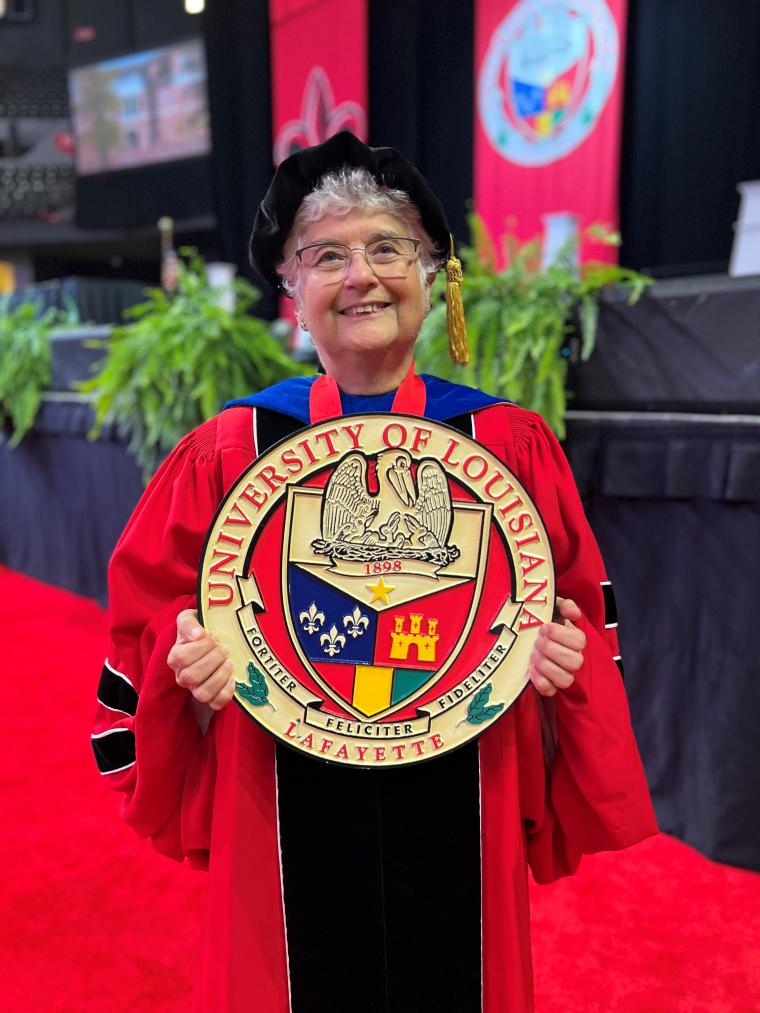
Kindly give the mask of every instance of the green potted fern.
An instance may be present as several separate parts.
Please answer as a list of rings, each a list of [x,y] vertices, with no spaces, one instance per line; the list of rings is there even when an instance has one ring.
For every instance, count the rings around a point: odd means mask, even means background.
[[[226,401],[237,398],[302,372],[302,367],[291,359],[271,332],[270,324],[249,314],[260,293],[243,278],[232,281],[236,305],[231,312],[220,304],[219,291],[209,286],[204,262],[194,249],[181,249],[177,292],[169,296],[161,289],[149,289],[146,302],[127,310],[128,324],[115,328],[104,345],[106,353],[93,377],[79,387],[92,398],[96,421],[91,436],[95,439],[106,425],[113,425],[128,441],[128,446],[147,478],[161,458],[188,431],[219,411]]]
[[[564,437],[565,427],[567,358],[561,354],[568,337],[578,327],[581,340],[581,360],[590,357],[596,337],[600,294],[611,286],[626,286],[631,304],[637,300],[651,279],[614,263],[588,262],[578,269],[575,242],[566,242],[551,265],[542,269],[540,239],[521,244],[511,234],[504,237],[506,266],[497,269],[495,251],[482,220],[474,213],[470,218],[471,245],[461,250],[464,278],[462,291],[471,355],[468,367],[455,366],[449,359],[445,304],[435,296],[444,283],[439,277],[433,291],[433,308],[423,326],[417,343],[416,358],[418,369],[485,390],[540,413],[560,439]],[[618,246],[620,236],[592,226],[588,231],[596,242]]]
[[[71,307],[64,311],[51,308],[41,313],[39,303],[32,299],[20,302],[12,309],[10,295],[0,298],[0,422],[3,430],[10,430],[9,447],[16,448],[33,425],[44,393],[50,386],[52,375],[52,356],[51,335],[55,327],[75,323],[76,311]]]

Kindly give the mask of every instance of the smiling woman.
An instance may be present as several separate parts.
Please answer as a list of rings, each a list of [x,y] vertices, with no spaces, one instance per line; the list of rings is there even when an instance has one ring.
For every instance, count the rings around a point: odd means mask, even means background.
[[[520,1013],[533,1007],[527,873],[544,882],[575,871],[583,853],[625,847],[656,831],[620,676],[612,592],[562,452],[540,417],[471,388],[415,375],[413,355],[435,272],[446,263],[455,357],[464,355],[456,301],[457,266],[443,208],[420,173],[393,148],[371,148],[344,132],[282,162],[261,204],[251,238],[251,259],[268,282],[293,297],[301,323],[312,335],[326,374],[281,383],[235,403],[182,441],[153,480],[117,546],[110,569],[111,646],[101,679],[94,747],[100,770],[125,798],[124,818],[165,853],[210,871],[196,998],[197,1010],[364,1013]],[[225,646],[199,624],[196,576],[207,531],[224,500],[209,576],[219,583],[217,609],[238,595],[255,651],[263,649],[266,617],[291,615],[284,574],[302,597],[295,613],[304,637],[320,637],[313,669],[331,691],[313,710],[322,733],[291,729],[298,752],[269,736],[238,707],[227,707],[234,693],[277,713],[282,685],[295,687],[297,655],[282,665],[270,649],[260,670],[233,673]],[[459,642],[471,654],[469,740],[448,753],[438,732],[388,746],[368,741],[378,713],[397,714],[431,682],[443,711],[458,705],[460,689],[437,692]],[[483,588],[471,626],[455,626],[466,553],[448,543],[449,531],[481,516],[463,477],[484,484],[484,517],[498,516],[502,534],[483,524],[469,555],[510,559]],[[488,697],[501,655],[506,610],[517,608],[533,637],[520,660],[518,695],[511,707]],[[268,535],[244,551],[245,536],[280,496],[287,506]],[[355,754],[372,754],[373,770],[320,761]],[[362,454],[362,434],[375,426],[383,433],[380,450]],[[425,726],[425,715],[410,706],[397,735]],[[489,653],[478,657],[470,634],[478,623],[489,637]],[[552,547],[545,550],[523,492],[534,502]],[[297,499],[303,520],[288,527],[287,551],[283,517]],[[417,594],[414,582],[433,572],[433,591]],[[348,701],[351,720],[336,717],[330,702]],[[245,470],[238,505],[224,498]],[[329,558],[294,566],[312,548]],[[445,423],[433,454],[432,421]],[[394,420],[352,418],[377,413],[397,412]],[[335,569],[340,549],[350,576]],[[337,733],[353,736],[350,745],[336,746]],[[553,599],[551,555],[560,597]],[[353,637],[350,660],[337,657]]]
[[[413,265],[419,259],[416,251],[395,254],[392,259],[381,260],[378,251],[378,236],[403,235],[404,223],[388,213],[366,211],[352,206],[343,214],[326,215],[306,228],[300,238],[307,252],[322,250],[321,257],[336,257],[336,244],[343,244],[347,251],[337,269],[324,270],[325,261],[298,258],[299,283],[294,291],[296,310],[304,328],[309,331],[326,372],[334,377],[340,389],[350,394],[378,394],[397,388],[409,370],[412,361],[414,344],[429,306],[429,292],[434,276],[432,272],[423,279]],[[389,240],[381,240],[380,251],[393,250]]]

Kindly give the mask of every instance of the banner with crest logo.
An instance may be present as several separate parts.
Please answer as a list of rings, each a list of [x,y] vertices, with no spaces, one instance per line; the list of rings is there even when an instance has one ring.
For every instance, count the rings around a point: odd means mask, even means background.
[[[497,244],[510,226],[521,241],[543,235],[546,260],[568,235],[598,221],[611,229],[618,226],[618,194],[625,32],[627,0],[477,0],[475,26],[475,88],[476,98],[474,152],[475,206]],[[584,242],[580,257],[615,260],[615,249]]]

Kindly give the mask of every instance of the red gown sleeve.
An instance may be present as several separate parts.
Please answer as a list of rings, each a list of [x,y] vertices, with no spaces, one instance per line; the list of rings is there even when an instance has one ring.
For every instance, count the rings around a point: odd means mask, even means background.
[[[188,857],[193,864],[204,865],[208,851],[214,775],[214,721],[204,733],[187,690],[178,686],[165,658],[176,639],[176,617],[181,610],[196,606],[196,575],[206,533],[223,491],[215,450],[216,420],[212,419],[184,438],[158,471],[138,504],[117,545],[109,566],[110,646],[99,687],[93,746],[98,765],[108,785],[123,795],[123,818],[142,836],[150,837],[158,850],[178,860]]]
[[[552,698],[543,698],[529,685],[516,707],[522,809],[527,833],[527,856],[536,880],[545,882],[575,871],[582,854],[625,848],[657,832],[656,820],[633,731],[620,667],[617,633],[609,607],[611,590],[599,550],[584,513],[572,474],[558,442],[540,416],[513,406],[505,407],[511,438],[514,470],[536,503],[548,532],[555,563],[558,596],[574,599],[583,616],[577,624],[587,636],[584,662],[571,687]],[[543,751],[535,746],[543,740]]]

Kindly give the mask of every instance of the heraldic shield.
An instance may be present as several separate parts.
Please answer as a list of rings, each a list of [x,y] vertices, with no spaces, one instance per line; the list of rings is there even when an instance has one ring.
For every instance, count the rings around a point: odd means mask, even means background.
[[[228,646],[238,673],[236,701],[257,721],[288,744],[324,759],[362,766],[410,763],[437,755],[480,733],[513,703],[527,682],[528,660],[539,626],[552,617],[555,581],[549,546],[541,520],[526,491],[493,454],[442,424],[396,415],[373,415],[317,424],[280,443],[243,475],[225,499],[210,530],[199,578],[202,621]]]

